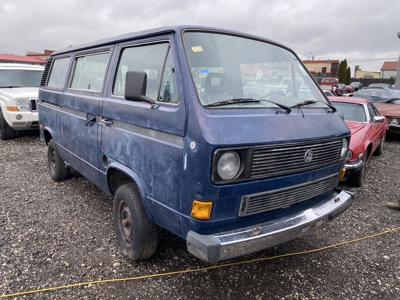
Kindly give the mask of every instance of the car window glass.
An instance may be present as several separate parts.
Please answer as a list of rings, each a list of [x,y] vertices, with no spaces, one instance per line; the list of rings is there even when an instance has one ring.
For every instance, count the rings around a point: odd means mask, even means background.
[[[363,105],[361,104],[350,103],[338,102],[332,102],[332,103],[335,107],[336,108],[338,113],[343,115],[346,121],[365,122],[367,121],[365,110]]]
[[[68,68],[70,60],[70,56],[65,58],[55,59],[52,66],[50,76],[47,85],[48,87],[56,89],[62,89],[64,86],[67,78],[68,72]]]
[[[108,63],[109,53],[101,53],[97,54],[93,54],[85,56],[78,57],[76,60],[75,68],[70,88],[72,89],[88,91],[95,92],[100,92],[102,88],[106,72],[107,65]]]
[[[176,81],[175,70],[172,57],[172,53],[173,52],[169,51],[167,59],[165,65],[161,86],[159,98],[158,100],[162,102],[172,103],[176,103],[179,101]]]
[[[375,113],[372,108],[370,104],[367,105],[371,121],[373,121],[375,114]]]
[[[113,89],[113,93],[114,95],[123,97],[125,92],[125,85],[126,73],[129,71],[133,71],[146,72],[147,76],[147,81],[146,96],[154,100],[157,100],[160,84],[162,71],[166,55],[169,47],[169,43],[162,43],[143,46],[138,46],[124,49],[122,52],[117,70],[116,77]]]
[[[380,116],[380,114],[376,107],[371,103],[372,104],[370,104],[374,112],[375,116]]]

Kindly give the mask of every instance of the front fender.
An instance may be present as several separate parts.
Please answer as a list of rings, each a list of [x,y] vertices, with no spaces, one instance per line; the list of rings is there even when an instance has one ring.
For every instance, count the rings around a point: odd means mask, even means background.
[[[138,176],[138,174],[131,169],[124,165],[118,162],[114,161],[112,161],[108,166],[106,173],[108,179],[108,175],[111,169],[119,171],[123,173],[131,179],[137,186],[140,195],[142,199],[145,210],[147,215],[151,217],[151,213],[147,199],[146,195],[147,195],[142,179]],[[108,186],[108,190],[109,194],[111,192],[109,187]]]

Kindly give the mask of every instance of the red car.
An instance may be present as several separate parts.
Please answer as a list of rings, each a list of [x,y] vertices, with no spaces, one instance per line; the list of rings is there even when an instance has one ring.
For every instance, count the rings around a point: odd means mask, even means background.
[[[348,158],[345,165],[345,169],[343,170],[341,179],[351,185],[359,187],[363,185],[365,174],[365,166],[368,159],[373,155],[382,155],[388,125],[385,117],[381,116],[373,104],[364,99],[352,97],[351,98],[337,97],[328,97],[336,108],[338,113],[343,115],[347,125],[351,132],[351,137]]]

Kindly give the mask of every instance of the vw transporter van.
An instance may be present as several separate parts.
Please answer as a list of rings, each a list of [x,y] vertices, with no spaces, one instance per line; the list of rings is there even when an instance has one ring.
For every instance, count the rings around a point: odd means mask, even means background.
[[[312,227],[333,219],[347,209],[352,203],[352,194],[338,189],[339,174],[347,155],[350,133],[343,121],[292,50],[266,39],[236,32],[204,27],[182,26],[157,29],[125,35],[63,50],[52,55],[45,69],[39,96],[40,134],[48,146],[48,167],[51,178],[57,181],[66,179],[73,168],[104,191],[113,195],[113,217],[118,241],[125,256],[130,260],[142,260],[151,257],[157,249],[159,228],[163,228],[186,240],[188,251],[202,260],[212,263],[262,250],[298,237]]]

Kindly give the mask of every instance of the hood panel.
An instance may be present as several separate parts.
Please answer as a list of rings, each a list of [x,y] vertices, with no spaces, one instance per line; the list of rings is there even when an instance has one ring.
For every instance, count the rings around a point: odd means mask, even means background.
[[[374,104],[381,114],[385,116],[389,116],[400,117],[400,105],[396,104],[382,103],[374,103]]]
[[[35,87],[23,87],[21,88],[0,88],[0,96],[12,99],[19,98],[37,98],[38,94],[39,88]]]
[[[346,122],[347,127],[350,129],[352,135],[356,134],[356,133],[364,128],[367,124],[357,122],[347,121]]]
[[[349,131],[344,121],[336,114],[328,113],[324,110],[319,113],[310,113],[304,110],[304,115],[293,110],[290,114],[282,113],[275,113],[275,111],[267,110],[250,111],[243,109],[239,110],[221,110],[215,111],[207,110],[207,114],[201,114],[200,125],[204,137],[209,144],[218,145],[245,145],[275,143],[282,143],[290,141],[317,139],[349,135]]]

